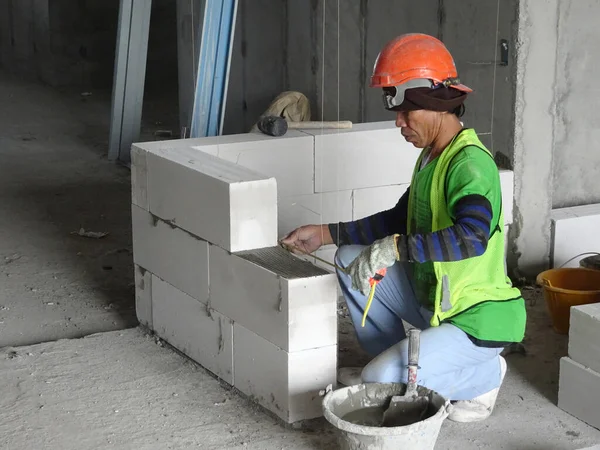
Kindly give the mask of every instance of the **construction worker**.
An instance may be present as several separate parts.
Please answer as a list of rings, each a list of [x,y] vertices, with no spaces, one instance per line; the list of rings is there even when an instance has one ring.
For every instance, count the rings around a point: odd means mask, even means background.
[[[338,245],[335,261],[344,271],[338,269],[337,274],[360,344],[374,358],[365,368],[341,368],[337,376],[341,384],[348,385],[364,382],[407,382],[407,341],[403,321],[421,330],[419,384],[434,390],[452,402],[451,421],[466,422],[485,420],[492,412],[508,366],[500,353],[506,345],[523,340],[526,321],[525,305],[519,290],[512,286],[505,270],[505,241],[500,179],[494,159],[472,129],[463,127],[459,119],[464,111],[464,102],[471,89],[460,83],[452,56],[442,42],[425,34],[406,34],[393,39],[381,51],[375,63],[370,86],[382,89],[385,109],[396,112],[396,124],[405,140],[422,150],[415,167],[410,187],[393,208],[355,221],[322,225],[307,225],[293,231],[281,242],[312,253],[324,244]],[[373,277],[382,269],[388,270],[377,287],[363,328],[362,322]],[[373,171],[385,160],[369,166]]]

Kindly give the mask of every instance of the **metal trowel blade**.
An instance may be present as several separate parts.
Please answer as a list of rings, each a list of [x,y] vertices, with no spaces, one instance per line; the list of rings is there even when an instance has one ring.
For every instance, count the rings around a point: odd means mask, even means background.
[[[384,413],[382,427],[394,427],[410,425],[420,421],[424,419],[429,406],[429,397],[417,397],[393,396],[388,407]]]

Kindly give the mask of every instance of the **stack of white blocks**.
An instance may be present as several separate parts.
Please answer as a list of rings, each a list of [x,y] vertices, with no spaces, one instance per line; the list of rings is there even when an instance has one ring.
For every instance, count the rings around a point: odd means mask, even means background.
[[[600,303],[571,307],[570,312],[569,343],[568,357],[561,358],[558,406],[562,409],[588,424],[600,429]],[[600,204],[593,204],[552,210],[552,235],[551,258],[553,267],[579,267],[581,259],[588,255],[577,255],[590,252],[600,252],[600,238],[597,232],[600,227]]]
[[[562,266],[567,267],[579,267],[580,260],[590,255],[577,256],[583,253],[594,252],[600,253],[600,234],[597,232],[600,228],[600,204],[592,204],[574,207],[562,208],[553,210],[551,215],[552,221],[552,239],[551,256],[553,267],[557,268]]]
[[[283,137],[275,138],[256,133],[178,141],[171,141],[172,145],[187,145],[223,159],[276,178],[278,187],[278,230],[280,238],[300,225],[355,220],[393,207],[404,193],[410,184],[414,166],[420,151],[405,140],[393,121],[356,124],[349,130],[315,130],[302,132],[291,130]],[[505,229],[513,222],[513,171],[500,170],[502,189]],[[332,246],[325,246],[315,254],[332,263],[336,248]],[[315,264],[331,271],[331,267],[314,260]],[[158,147],[162,143],[152,143]]]
[[[570,414],[596,428],[600,429],[600,303],[571,307],[569,336],[568,357],[562,357],[560,364],[560,374],[558,406]]]
[[[289,423],[322,415],[318,391],[335,382],[337,357],[337,282],[331,268],[315,260],[309,262],[293,257],[277,247],[277,239],[304,224],[355,220],[394,206],[408,186],[419,151],[405,141],[393,122],[357,124],[352,130],[303,132],[291,130],[283,137],[275,138],[257,133],[137,144],[132,147],[132,183],[134,258],[136,266],[136,307],[139,320],[163,339]],[[506,227],[512,222],[513,172],[501,171]],[[333,263],[335,245],[319,249],[317,255]]]
[[[133,199],[132,211],[134,260],[136,267],[136,306],[139,320],[172,345],[288,422],[321,416],[319,391],[335,381],[337,346],[337,297],[335,276],[307,262],[294,257],[277,246],[277,185],[274,179],[191,148],[145,148],[141,144],[132,149]]]

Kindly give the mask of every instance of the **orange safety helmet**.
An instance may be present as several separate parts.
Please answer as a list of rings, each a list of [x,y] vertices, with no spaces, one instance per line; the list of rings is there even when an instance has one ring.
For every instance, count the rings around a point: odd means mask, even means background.
[[[370,86],[384,88],[384,100],[386,108],[390,109],[401,104],[404,98],[404,90],[423,86],[432,88],[446,86],[466,93],[473,92],[470,88],[460,83],[454,61],[448,50],[441,41],[429,35],[417,33],[410,33],[401,35],[387,43],[377,57],[371,78]]]

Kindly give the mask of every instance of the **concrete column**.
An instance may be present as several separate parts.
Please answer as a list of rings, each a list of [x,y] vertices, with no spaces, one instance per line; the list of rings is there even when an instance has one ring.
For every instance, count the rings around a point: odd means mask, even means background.
[[[550,215],[552,207],[552,169],[555,132],[555,96],[558,26],[558,0],[520,0],[518,15],[518,32],[514,137],[515,223],[511,230],[511,240],[514,244],[513,250],[509,249],[509,267],[518,267],[518,276],[534,276],[548,266],[551,240],[550,225]]]
[[[594,84],[600,75],[600,48],[596,43],[600,35],[597,25],[597,19],[600,13],[600,3],[596,0],[560,0],[559,42],[557,52],[557,64],[556,97],[558,102],[554,151],[554,182],[553,209],[590,204],[600,203],[600,186],[597,169],[600,165],[600,123],[596,98],[598,91]]]

